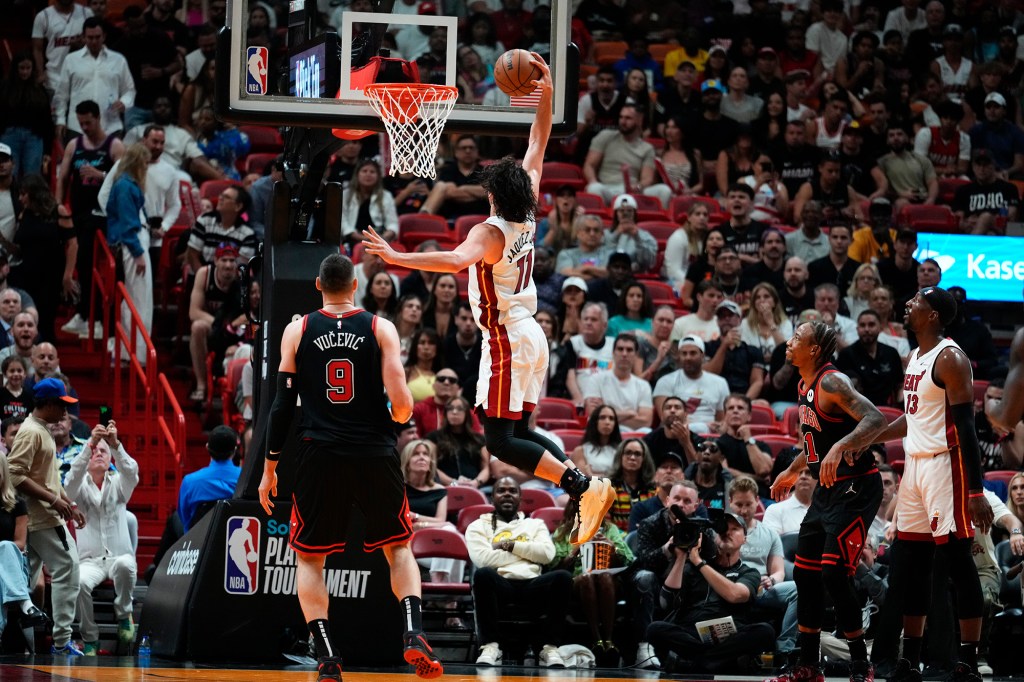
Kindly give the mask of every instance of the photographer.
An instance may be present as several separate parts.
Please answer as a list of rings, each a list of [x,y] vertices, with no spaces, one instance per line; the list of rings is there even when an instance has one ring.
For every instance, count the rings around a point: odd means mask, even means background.
[[[632,577],[634,617],[634,629],[639,641],[635,667],[646,669],[657,669],[661,665],[652,648],[645,639],[647,628],[653,620],[655,607],[663,578],[670,567],[673,555],[672,548],[680,519],[671,509],[675,505],[685,517],[694,516],[706,518],[706,510],[700,503],[696,488],[692,482],[682,481],[670,486],[664,508],[641,521],[637,528],[636,558]]]
[[[769,623],[746,623],[760,580],[757,571],[744,565],[739,554],[746,540],[746,526],[742,518],[730,512],[726,512],[716,528],[722,532],[715,538],[717,556],[709,562],[702,555],[703,544],[709,541],[706,532],[700,535],[696,544],[687,549],[676,544],[672,546],[673,562],[661,592],[661,605],[673,610],[665,620],[652,623],[647,629],[647,638],[658,654],[665,657],[664,671],[699,671],[713,673],[746,668],[744,658],[750,661],[763,652],[775,650],[775,632]],[[704,620],[732,617],[737,631],[717,642],[705,643],[697,632],[696,623]]]

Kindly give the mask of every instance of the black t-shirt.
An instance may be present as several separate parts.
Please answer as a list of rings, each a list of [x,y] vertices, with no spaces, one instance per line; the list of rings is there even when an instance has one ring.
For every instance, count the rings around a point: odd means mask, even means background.
[[[778,292],[784,288],[784,259],[781,267],[777,270],[771,270],[765,262],[762,260],[756,263],[745,266],[743,269],[741,278],[743,281],[741,288],[744,290],[750,290],[759,283],[764,282],[770,283]]]
[[[763,232],[768,226],[760,221],[752,220],[742,230],[738,230],[728,221],[715,228],[721,231],[726,244],[735,248],[739,255],[757,255],[760,251],[760,242]]]
[[[17,517],[27,515],[27,506],[25,501],[18,497],[13,508],[10,512],[0,507],[0,541],[12,541],[13,543]]]
[[[727,381],[731,392],[744,393],[749,389],[751,371],[756,367],[765,369],[764,359],[760,350],[742,341],[738,347],[727,350],[722,370],[718,374]],[[709,358],[715,355],[722,343],[721,338],[706,343],[705,356]]]
[[[981,451],[981,458],[982,468],[984,472],[1001,470],[1005,468],[1002,453],[1002,446],[1003,438],[996,434],[984,413],[978,411],[975,418],[976,433]]]
[[[34,404],[31,391],[24,389],[20,395],[16,397],[5,387],[0,387],[0,420],[15,416],[26,417],[33,410]]]
[[[788,318],[795,328],[797,325],[800,313],[804,310],[813,309],[815,300],[813,289],[809,286],[805,286],[805,292],[803,296],[799,298],[793,295],[785,287],[779,288],[780,301]]]
[[[704,506],[710,509],[718,509],[722,510],[726,509],[726,497],[725,493],[727,484],[726,473],[720,466],[716,476],[715,483],[710,486],[703,486],[697,479],[697,473],[698,463],[692,463],[685,469],[685,478],[694,482],[697,487],[700,499]]]
[[[451,448],[451,441],[445,439],[441,430],[434,430],[424,437],[438,446],[438,470],[457,480],[460,476],[470,479],[476,478],[481,472],[480,462],[481,456],[481,448],[475,445],[467,438],[455,442],[455,447]]]
[[[733,566],[723,567],[716,562],[708,562],[710,567],[731,582],[747,586],[751,596],[749,600],[737,603],[731,603],[721,596],[711,587],[703,575],[703,570],[698,570],[691,564],[685,567],[679,598],[681,602],[672,615],[671,621],[679,625],[690,625],[705,620],[731,616],[733,620],[742,624],[747,621],[751,610],[752,601],[757,592],[761,574],[757,570],[746,565],[741,561],[737,561]]]
[[[424,491],[415,488],[406,483],[406,493],[408,501],[409,511],[419,515],[432,517],[437,514],[437,508],[441,500],[445,498],[447,494],[447,490],[443,487]]]
[[[809,278],[807,287],[812,290],[822,283],[831,283],[838,286],[840,300],[845,296],[860,263],[852,259],[848,258],[841,268],[837,270],[827,254],[826,256],[810,262],[808,266]]]
[[[717,120],[710,120],[700,114],[691,121],[691,133],[689,137],[700,151],[703,159],[708,160],[716,160],[721,151],[729,147],[735,142],[739,124],[727,117],[723,116]]]
[[[684,456],[683,447],[678,440],[668,437],[665,433],[664,426],[660,426],[647,434],[643,438],[651,453],[654,462],[660,463],[669,452],[674,452]],[[699,437],[691,431],[690,434],[690,439],[695,449],[701,441]]]
[[[723,434],[718,437],[718,444],[730,468],[738,470],[751,475],[758,483],[759,497],[770,498],[770,489],[756,474],[749,456],[747,443],[728,434]],[[770,456],[772,452],[768,446],[758,441],[757,448]]]
[[[479,185],[481,181],[481,170],[479,165],[468,174],[464,174],[455,162],[444,165],[439,174],[438,180],[451,183],[458,187],[469,185]],[[490,205],[486,198],[466,202],[445,202],[440,213],[448,217],[459,215],[481,214],[490,215]]]
[[[795,197],[801,186],[805,182],[811,180],[816,170],[819,152],[815,146],[805,144],[794,148],[783,144],[777,146],[772,153],[772,159],[775,166],[779,171],[781,181],[785,185],[790,197]]]
[[[481,335],[477,331],[475,340],[467,347],[460,346],[456,335],[450,335],[443,340],[446,366],[456,372],[459,378],[459,383],[462,390],[462,395],[471,405],[475,404],[476,386],[479,370],[479,364],[481,356]]]
[[[384,187],[396,198],[411,182],[421,181],[425,183],[427,188],[427,192],[412,192],[406,196],[404,200],[400,203],[396,203],[396,211],[398,215],[413,213],[418,213],[426,199],[433,184],[433,180],[429,179],[423,179],[412,177],[407,178],[388,176],[383,180]]]
[[[300,437],[328,444],[341,455],[356,454],[368,456],[393,456],[396,442],[395,431],[383,383],[380,348],[374,333],[377,317],[360,308],[340,315],[320,310],[306,316],[295,356],[297,387],[302,403],[302,413],[299,428]]]
[[[1017,188],[1009,182],[997,178],[993,183],[983,185],[975,181],[957,188],[951,207],[954,212],[962,212],[967,216],[974,216],[985,212],[998,214],[1002,210],[1018,206],[1020,198]]]
[[[875,405],[893,405],[895,395],[903,381],[903,368],[900,356],[894,347],[882,343],[876,343],[876,353],[873,358],[867,351],[860,340],[840,351],[835,366],[857,382],[859,391]]]
[[[844,184],[853,187],[855,191],[865,196],[869,196],[877,189],[877,185],[871,173],[872,169],[877,166],[877,159],[862,150],[860,154],[856,156],[845,154],[840,149],[841,179]]]
[[[911,299],[918,290],[917,281],[917,270],[920,264],[916,259],[912,259],[911,266],[905,271],[896,266],[893,258],[879,260],[876,265],[882,282],[892,288],[894,293],[894,310],[902,311],[907,302]]]

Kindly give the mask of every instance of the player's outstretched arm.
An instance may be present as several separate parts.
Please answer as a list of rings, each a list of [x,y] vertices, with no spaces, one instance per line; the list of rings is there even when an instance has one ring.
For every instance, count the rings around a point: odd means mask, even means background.
[[[384,386],[391,403],[391,409],[393,420],[398,423],[407,423],[412,415],[413,400],[407,384],[404,370],[401,363],[400,354],[400,340],[395,326],[389,321],[378,317],[375,326],[375,335],[382,354],[381,367]]]
[[[1003,432],[1012,432],[1024,415],[1024,329],[1020,329],[1016,333],[1013,340],[1010,355],[1010,367],[1005,382],[1003,397],[1000,401],[986,401],[985,412],[993,427]]]
[[[266,513],[270,514],[274,505],[270,498],[277,495],[277,483],[276,466],[285,442],[290,432],[297,394],[297,385],[295,381],[296,364],[295,357],[302,330],[303,319],[299,319],[288,324],[282,334],[281,349],[281,358],[278,371],[276,395],[270,410],[267,441],[268,449],[264,462],[264,471],[258,490],[261,505]]]
[[[835,483],[837,469],[844,457],[851,463],[858,455],[872,443],[879,433],[886,429],[887,421],[875,405],[856,390],[847,376],[839,372],[830,372],[823,377],[820,384],[819,396],[841,409],[858,422],[857,426],[848,434],[836,442],[822,461],[819,471],[819,479],[822,485],[829,487]]]
[[[531,127],[528,147],[523,160],[523,167],[530,176],[535,197],[539,197],[541,176],[544,156],[550,135],[552,124],[552,105],[553,85],[551,79],[549,67],[538,53],[532,52],[531,64],[541,73],[541,77],[532,82],[535,88],[540,88],[540,97],[537,108],[534,121]]]
[[[490,264],[495,262],[500,258],[504,243],[500,231],[496,228],[479,223],[471,229],[466,239],[455,250],[417,253],[406,253],[396,252],[371,226],[363,231],[363,244],[367,252],[377,255],[387,263],[397,266],[442,273],[457,273],[482,260]]]
[[[962,351],[954,348],[947,348],[940,353],[934,368],[935,378],[946,388],[946,396],[953,421],[960,452],[966,472],[970,492],[968,503],[973,522],[981,533],[987,534],[993,522],[993,510],[984,495],[980,448],[975,425],[973,377],[970,361]]]

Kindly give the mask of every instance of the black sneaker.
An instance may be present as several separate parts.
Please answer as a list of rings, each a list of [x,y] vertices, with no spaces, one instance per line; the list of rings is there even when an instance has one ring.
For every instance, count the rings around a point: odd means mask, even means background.
[[[415,667],[416,676],[429,679],[440,677],[443,673],[443,666],[441,662],[433,652],[423,633],[407,633],[404,639],[404,651],[403,655],[406,662]]]
[[[874,666],[868,661],[851,661],[850,666],[850,682],[874,682],[875,674]]]
[[[52,622],[49,616],[43,611],[33,604],[28,611],[20,613],[20,624],[24,627],[30,627],[45,626]]]
[[[341,657],[321,657],[318,662],[318,681],[329,680],[339,682],[342,680]]]
[[[982,676],[974,669],[962,662],[955,664],[952,674],[952,682],[982,682]]]
[[[788,666],[784,666],[775,677],[767,678],[764,682],[825,682],[825,676],[822,667],[802,664]]]
[[[921,682],[923,677],[920,671],[917,667],[912,666],[908,659],[902,658],[897,663],[896,668],[893,674],[889,679],[889,682]]]

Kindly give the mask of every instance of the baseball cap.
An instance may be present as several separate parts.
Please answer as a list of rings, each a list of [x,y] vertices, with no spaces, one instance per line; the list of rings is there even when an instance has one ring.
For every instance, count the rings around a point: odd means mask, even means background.
[[[556,197],[557,196],[576,196],[576,189],[573,185],[567,184],[563,184],[558,186],[554,193]]]
[[[742,311],[738,304],[730,300],[724,300],[716,307],[716,314],[726,310],[736,315],[742,316]]]
[[[584,292],[588,292],[588,284],[582,277],[576,276],[570,276],[562,283],[562,291],[565,291],[567,288],[575,286]]]
[[[710,56],[716,53],[720,53],[723,55],[727,55],[727,51],[723,46],[719,45],[713,45],[708,51],[708,55]]]
[[[1006,107],[1007,105],[1006,101],[1002,94],[998,92],[990,92],[985,98],[984,103],[987,104],[991,102],[995,102],[997,104],[1002,107]]]
[[[1005,25],[1000,28],[999,33],[1000,36],[1006,35],[1008,36],[1017,37],[1017,33],[1013,26]]]
[[[843,129],[842,134],[848,134],[859,135],[863,136],[864,132],[863,128],[860,124],[859,121],[853,120],[846,125]]]
[[[917,243],[917,232],[908,228],[904,228],[897,233],[896,240],[907,243]]]
[[[956,315],[957,309],[957,302],[949,292],[939,287],[926,287],[920,291],[920,295],[928,302],[932,309],[936,311],[943,326],[947,326],[952,322]]]
[[[981,165],[989,165],[995,163],[989,151],[984,148],[982,148],[975,150],[972,156],[972,162]]]
[[[785,80],[786,83],[792,83],[803,80],[806,80],[810,78],[810,72],[805,69],[795,69],[786,73]]]
[[[237,245],[229,243],[221,243],[216,249],[214,255],[215,260],[225,257],[237,258],[239,255],[239,249]]]
[[[873,214],[884,215],[892,214],[892,204],[886,197],[877,197],[872,200],[869,206],[869,213]]]
[[[79,402],[78,399],[68,396],[67,390],[65,384],[60,379],[54,378],[46,378],[34,384],[33,391],[33,396],[36,401],[47,399],[58,398],[65,403],[74,404]]]
[[[608,266],[619,263],[621,263],[631,268],[632,266],[632,258],[628,253],[619,251],[620,252],[615,252],[608,257]]]
[[[705,346],[704,342],[700,337],[692,335],[688,335],[681,338],[678,343],[678,347],[681,348],[688,345],[696,347],[703,353],[705,352]]]
[[[238,444],[238,435],[233,429],[225,425],[219,425],[211,431],[207,442],[207,446],[210,451],[221,454],[233,453]]]
[[[769,47],[762,47],[757,53],[759,57],[768,57],[773,59],[777,57],[777,53],[773,48]]]
[[[433,1],[427,0],[426,2],[422,2],[418,10],[418,14],[423,15],[438,15],[437,6]]]
[[[963,37],[963,32],[961,27],[959,24],[951,23],[946,26],[943,31],[943,36],[948,36]]]
[[[734,522],[743,530],[746,536],[747,530],[747,525],[744,519],[737,514],[731,511],[723,511],[721,517],[715,524],[715,530],[721,534],[727,529],[727,525],[730,520]]]
[[[628,194],[622,194],[613,199],[612,206],[613,210],[624,208],[631,208],[635,210],[638,210],[638,205],[634,197]]]
[[[10,147],[6,144],[0,143],[0,155],[5,155],[8,157],[12,157],[12,152]]]
[[[822,317],[820,312],[815,309],[806,309],[801,312],[798,318],[798,324],[802,324],[810,322],[821,321]]]
[[[704,81],[701,85],[701,91],[702,93],[706,92],[710,90],[714,90],[724,94],[725,93],[725,89],[722,85],[719,80],[715,79],[709,79]]]
[[[664,464],[667,460],[671,459],[676,461],[681,468],[685,469],[686,463],[682,455],[674,451],[668,451],[658,462],[659,467]]]

